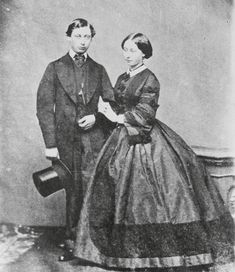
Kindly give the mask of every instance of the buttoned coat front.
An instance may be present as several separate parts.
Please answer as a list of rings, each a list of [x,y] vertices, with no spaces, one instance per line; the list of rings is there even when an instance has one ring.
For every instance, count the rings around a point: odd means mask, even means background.
[[[85,79],[83,83],[83,102],[79,101],[78,96],[78,87],[76,83],[74,64],[72,59],[68,54],[48,65],[39,85],[37,96],[37,115],[42,132],[46,148],[57,147],[59,151],[60,158],[69,168],[75,174],[81,170],[76,167],[82,165],[91,164],[91,156],[83,156],[82,138],[90,147],[92,158],[96,158],[108,135],[105,135],[106,128],[100,123],[96,122],[92,128],[86,131],[78,128],[77,120],[87,115],[96,114],[98,110],[98,101],[100,96],[106,101],[114,101],[113,89],[108,76],[103,66],[97,63],[88,56],[84,65],[87,65]],[[77,206],[74,204],[68,204],[70,197],[67,197],[67,216],[72,213],[76,215],[76,211],[69,206]],[[69,222],[74,226],[74,222]],[[75,221],[72,219],[68,221]]]

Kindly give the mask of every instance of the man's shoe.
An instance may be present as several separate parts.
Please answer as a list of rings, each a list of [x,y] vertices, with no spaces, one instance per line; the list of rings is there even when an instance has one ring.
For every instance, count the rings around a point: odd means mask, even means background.
[[[60,242],[62,243],[58,243],[57,246],[57,247],[61,249],[65,249],[66,247],[66,246],[65,242]]]
[[[59,256],[58,261],[60,262],[64,262],[69,261],[74,259],[75,257],[73,254],[72,250],[67,250],[63,255]]]

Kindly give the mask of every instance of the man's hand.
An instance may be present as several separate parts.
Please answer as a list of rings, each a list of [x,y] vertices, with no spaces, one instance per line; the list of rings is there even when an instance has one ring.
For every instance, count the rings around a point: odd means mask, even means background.
[[[89,115],[85,116],[79,120],[78,119],[78,123],[79,127],[85,130],[87,130],[93,127],[95,123],[96,119],[94,115]]]
[[[46,148],[45,151],[45,155],[47,159],[52,160],[60,159],[58,149],[55,147],[51,148]]]

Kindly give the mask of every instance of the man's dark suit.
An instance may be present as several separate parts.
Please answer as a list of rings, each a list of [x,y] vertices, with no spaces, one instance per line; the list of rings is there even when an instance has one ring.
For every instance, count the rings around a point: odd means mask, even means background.
[[[97,63],[88,56],[83,68],[85,72],[83,74],[83,96],[80,95],[81,84],[77,81],[75,73],[77,68],[68,53],[65,56],[49,64],[42,78],[38,89],[37,98],[37,115],[45,143],[46,148],[57,147],[59,151],[60,159],[67,165],[74,175],[73,185],[66,191],[67,199],[67,203],[66,207],[67,213],[67,235],[71,235],[71,229],[76,225],[79,215],[82,202],[82,191],[85,187],[94,166],[96,158],[106,139],[104,127],[98,121],[90,130],[82,130],[77,123],[79,119],[87,115],[96,114],[98,110],[98,101],[100,96],[106,101],[114,101],[113,89],[107,74],[103,66]]]

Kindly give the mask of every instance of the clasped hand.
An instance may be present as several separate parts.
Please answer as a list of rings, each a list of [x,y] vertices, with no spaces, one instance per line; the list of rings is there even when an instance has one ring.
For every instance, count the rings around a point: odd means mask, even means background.
[[[87,115],[78,120],[78,123],[79,127],[85,130],[87,130],[91,128],[95,123],[96,119],[94,115],[93,114],[91,115]]]

